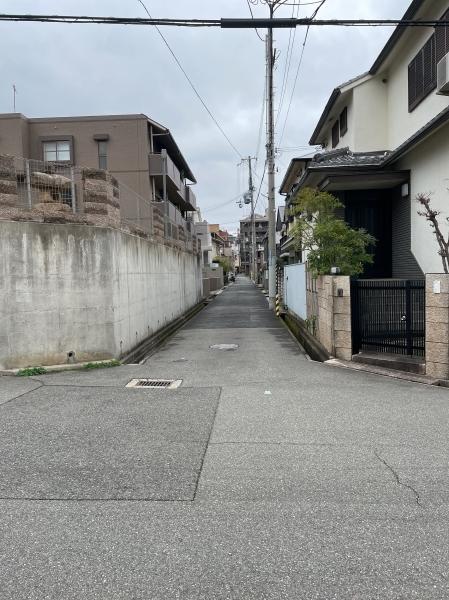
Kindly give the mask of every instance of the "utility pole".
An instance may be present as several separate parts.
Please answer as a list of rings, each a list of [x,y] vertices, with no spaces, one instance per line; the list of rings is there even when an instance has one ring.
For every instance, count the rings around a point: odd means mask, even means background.
[[[243,158],[240,164],[248,162],[249,175],[248,182],[248,191],[244,195],[244,203],[251,205],[251,248],[250,257],[251,255],[250,264],[250,275],[256,284],[258,276],[257,261],[256,236],[255,217],[254,194],[255,189],[253,184],[252,163],[253,158],[249,155],[248,158]]]
[[[273,79],[274,65],[273,30],[270,26],[266,39],[267,87],[267,155],[268,183],[268,218],[269,222],[268,239],[269,303],[271,309],[275,309],[276,285],[276,247],[275,224],[275,159],[274,136],[274,90]],[[269,2],[270,15],[270,19],[273,19],[276,2]]]
[[[258,280],[257,263],[256,236],[255,218],[254,195],[254,190],[252,174],[252,160],[250,156],[248,157],[249,175],[249,187],[251,202],[251,236],[252,258],[252,265],[253,279],[256,284]]]

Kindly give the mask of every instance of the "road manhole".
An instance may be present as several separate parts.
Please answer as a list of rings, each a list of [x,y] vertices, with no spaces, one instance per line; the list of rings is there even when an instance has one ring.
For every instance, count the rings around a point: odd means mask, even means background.
[[[229,351],[233,351],[237,350],[239,346],[236,344],[216,344],[210,346],[210,349],[214,350]]]
[[[175,380],[153,379],[133,379],[125,386],[132,388],[155,388],[170,389],[174,389],[178,388],[181,384],[183,380]]]

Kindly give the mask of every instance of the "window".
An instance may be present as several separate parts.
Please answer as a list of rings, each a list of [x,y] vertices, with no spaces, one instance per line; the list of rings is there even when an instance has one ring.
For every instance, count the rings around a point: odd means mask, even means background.
[[[98,159],[99,169],[106,170],[107,168],[107,141],[98,141]]]
[[[410,112],[420,104],[436,86],[436,66],[435,35],[433,35],[426,43],[411,62],[408,67],[409,107]]]
[[[49,141],[43,142],[43,155],[44,161],[59,162],[71,162],[71,146],[70,141],[64,140],[60,141]]]
[[[439,26],[435,28],[435,40],[436,62],[438,63],[449,51],[449,26],[445,25],[443,26]],[[449,20],[449,10],[442,16],[441,20],[445,21]]]
[[[347,107],[345,107],[342,111],[340,115],[339,121],[340,137],[343,137],[346,133],[348,129],[347,118]]]
[[[337,121],[332,128],[332,147],[334,148],[338,145],[339,141],[339,121]]]
[[[408,80],[409,112],[413,111],[436,87],[437,83],[437,64],[449,51],[449,26],[444,25],[435,27],[435,32],[411,62],[408,68]],[[449,11],[447,11],[440,20],[449,20]]]

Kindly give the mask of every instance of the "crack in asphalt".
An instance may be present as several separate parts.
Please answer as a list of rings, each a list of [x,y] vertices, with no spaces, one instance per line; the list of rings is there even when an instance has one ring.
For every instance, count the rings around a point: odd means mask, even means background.
[[[40,385],[38,385],[32,389],[22,393],[14,397],[9,399],[4,402],[0,403],[0,407],[5,406],[11,402],[37,390],[44,386],[43,382],[37,381]],[[37,380],[32,380],[35,381]]]
[[[392,473],[395,479],[397,484],[402,487],[406,488],[414,494],[415,498],[416,504],[422,508],[423,507],[420,496],[418,491],[410,485],[405,483],[400,479],[399,475],[395,469],[382,457],[376,449],[374,449],[374,454],[379,461],[386,466],[388,470]]]

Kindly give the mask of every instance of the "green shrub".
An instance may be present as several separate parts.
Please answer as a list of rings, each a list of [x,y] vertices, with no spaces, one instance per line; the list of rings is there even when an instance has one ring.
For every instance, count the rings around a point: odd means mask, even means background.
[[[27,367],[29,368],[25,368],[18,371],[17,376],[22,377],[26,377],[45,374],[47,373],[47,370],[43,367]]]

